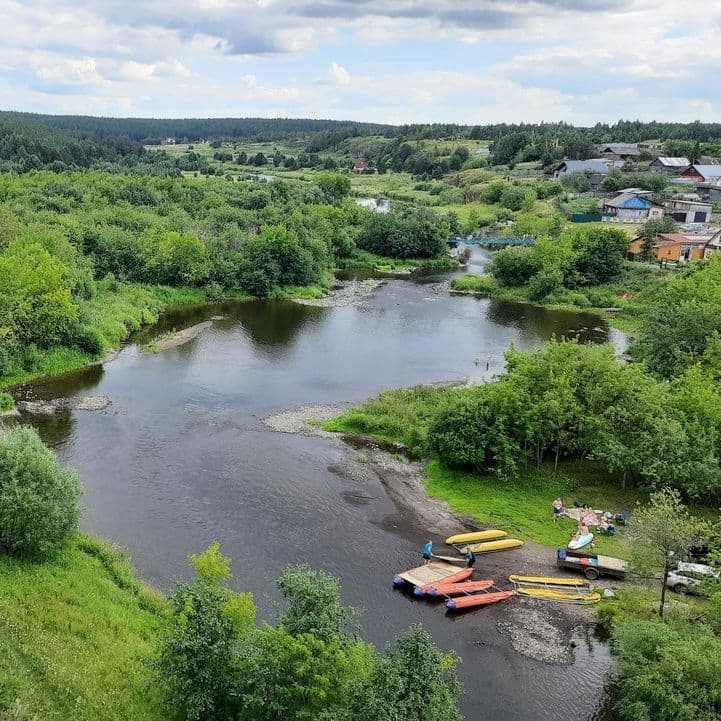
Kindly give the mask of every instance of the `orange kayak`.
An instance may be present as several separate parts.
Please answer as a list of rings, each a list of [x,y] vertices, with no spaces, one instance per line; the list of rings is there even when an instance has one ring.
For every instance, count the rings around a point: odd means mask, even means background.
[[[486,590],[493,585],[493,580],[480,580],[476,581],[467,581],[458,583],[442,584],[440,583],[431,587],[426,594],[433,597],[460,595],[482,591]]]
[[[458,582],[464,581],[469,578],[473,572],[473,568],[464,568],[453,574],[446,576],[443,580],[443,585],[447,585]],[[414,595],[420,597],[424,596],[429,590],[433,586],[439,585],[439,581],[435,581],[422,586],[416,586],[414,590]]]
[[[502,591],[490,593],[482,593],[466,596],[459,598],[451,598],[446,603],[446,609],[453,611],[468,608],[487,605],[505,600],[516,594],[511,590],[509,591]]]

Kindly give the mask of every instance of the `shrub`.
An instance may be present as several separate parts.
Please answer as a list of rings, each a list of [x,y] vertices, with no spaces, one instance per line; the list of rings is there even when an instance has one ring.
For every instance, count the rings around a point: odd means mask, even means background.
[[[525,285],[539,269],[531,248],[527,247],[510,247],[497,251],[494,255],[493,260],[488,269],[491,274],[503,285],[510,286]]]
[[[6,412],[12,409],[14,405],[14,401],[12,396],[8,393],[0,392],[0,413]]]
[[[0,439],[0,546],[17,555],[43,556],[57,549],[76,527],[80,512],[77,504],[80,488],[75,472],[67,469],[61,469],[54,454],[43,444],[35,430],[27,427],[16,427]]]
[[[563,274],[560,269],[553,267],[542,268],[530,281],[528,288],[529,298],[534,301],[539,301],[543,299],[551,293],[562,286],[563,282]]]

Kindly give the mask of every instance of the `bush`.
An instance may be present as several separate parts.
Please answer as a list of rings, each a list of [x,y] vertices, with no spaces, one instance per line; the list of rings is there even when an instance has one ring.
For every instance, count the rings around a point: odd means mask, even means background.
[[[528,287],[528,292],[530,300],[539,301],[543,299],[551,293],[561,287],[564,279],[563,274],[560,269],[552,267],[548,267],[540,270],[530,281]]]
[[[489,272],[503,285],[510,286],[518,286],[526,284],[538,270],[538,265],[534,257],[532,248],[526,247],[510,247],[497,251],[494,255],[492,263],[488,267]]]
[[[510,210],[515,211],[521,210],[527,195],[526,191],[522,187],[508,186],[503,191],[500,196],[499,201],[502,206]]]
[[[76,527],[80,513],[77,502],[81,490],[75,472],[59,467],[56,457],[42,442],[34,429],[18,426],[0,438],[0,546],[17,555],[42,556],[56,550]]]
[[[8,393],[0,392],[0,413],[6,412],[10,410],[14,407],[14,401],[12,396]]]

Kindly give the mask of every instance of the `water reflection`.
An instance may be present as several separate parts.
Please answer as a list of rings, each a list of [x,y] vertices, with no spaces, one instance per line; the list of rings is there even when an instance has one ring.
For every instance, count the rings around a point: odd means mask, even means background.
[[[468,719],[578,721],[595,711],[607,658],[605,648],[591,640],[578,645],[578,662],[571,668],[544,665],[514,653],[497,627],[505,608],[494,607],[450,621],[437,606],[413,602],[389,588],[393,571],[415,564],[424,529],[410,509],[395,506],[378,480],[347,478],[334,472],[344,462],[344,450],[322,439],[268,432],[259,420],[270,412],[309,403],[337,403],[362,399],[388,388],[455,378],[481,379],[502,370],[507,346],[534,347],[554,334],[561,336],[582,328],[582,340],[605,340],[606,328],[582,316],[467,297],[452,297],[428,284],[391,279],[360,307],[321,309],[280,301],[217,304],[167,315],[156,328],[139,333],[115,361],[25,390],[44,398],[107,394],[113,404],[101,412],[64,411],[52,417],[32,416],[44,439],[56,447],[63,461],[77,468],[86,487],[84,528],[125,546],[145,578],[164,589],[187,575],[185,557],[217,539],[234,562],[234,584],[255,594],[262,618],[273,616],[274,579],[289,562],[306,562],[342,577],[345,601],[365,608],[364,622],[369,639],[380,645],[415,621],[424,623],[441,646],[454,649],[463,659],[461,673],[468,692],[463,703]],[[140,349],[157,335],[223,315],[189,344],[156,355]]]

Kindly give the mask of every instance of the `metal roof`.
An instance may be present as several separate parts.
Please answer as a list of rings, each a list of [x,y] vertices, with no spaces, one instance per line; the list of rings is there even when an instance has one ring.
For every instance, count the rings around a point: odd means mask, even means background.
[[[641,197],[632,193],[622,193],[612,199],[605,202],[605,206],[618,208],[637,209],[646,209],[657,204],[647,198]]]
[[[587,160],[563,160],[557,167],[557,169],[564,165],[566,166],[567,172],[581,172],[589,170],[595,173],[606,174],[609,172],[609,162],[604,159],[591,159]]]
[[[693,168],[701,175],[705,178],[717,178],[721,177],[721,165],[710,165],[694,164],[690,165],[688,169]]]
[[[606,143],[604,144],[598,144],[596,147],[602,152],[607,149],[616,154],[641,154],[637,143]]]
[[[658,161],[665,166],[674,167],[688,167],[690,163],[689,159],[685,157],[665,157],[658,157],[654,162]]]

